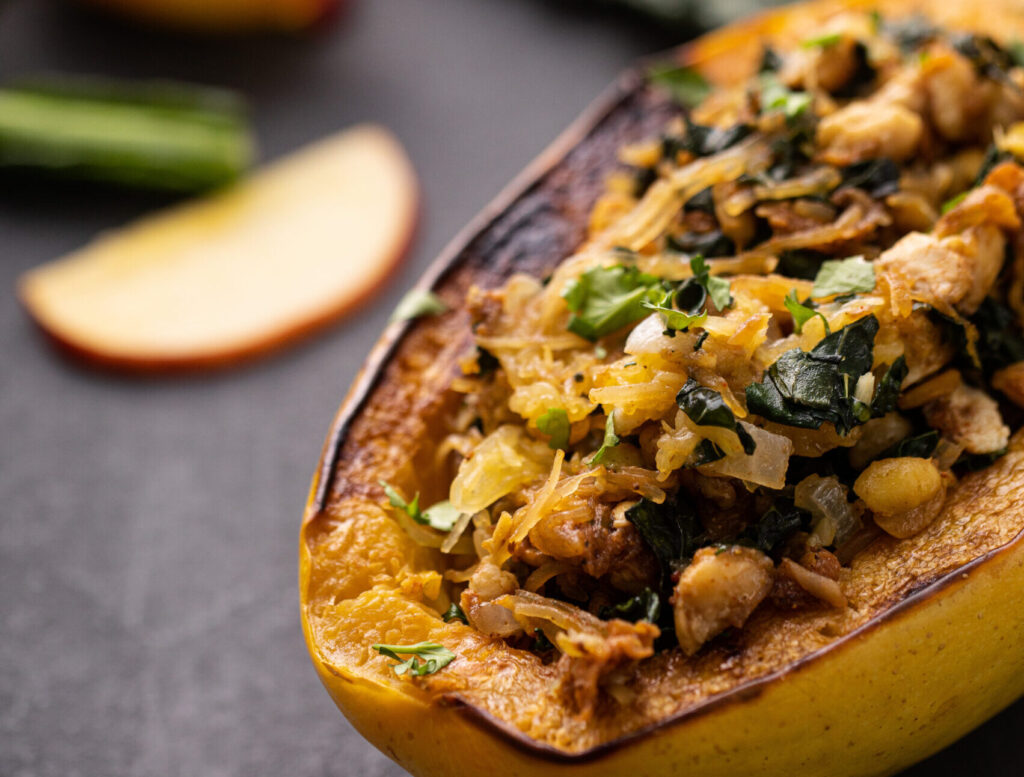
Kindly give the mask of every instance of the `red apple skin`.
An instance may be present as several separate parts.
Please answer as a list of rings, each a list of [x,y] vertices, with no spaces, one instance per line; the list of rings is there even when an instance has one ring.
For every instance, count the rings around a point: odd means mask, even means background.
[[[348,0],[78,0],[88,5],[148,24],[209,33],[240,33],[266,31],[298,32],[326,21],[340,12]]]

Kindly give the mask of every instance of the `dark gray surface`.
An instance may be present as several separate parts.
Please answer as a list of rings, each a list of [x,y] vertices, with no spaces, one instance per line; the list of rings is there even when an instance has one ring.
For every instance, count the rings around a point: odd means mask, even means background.
[[[531,0],[361,0],[347,17],[309,38],[221,43],[144,33],[38,0],[13,0],[0,15],[0,77],[55,70],[188,78],[238,87],[251,97],[266,158],[345,125],[366,119],[384,122],[403,138],[423,180],[423,225],[410,260],[377,304],[307,346],[241,371],[191,380],[134,381],[93,374],[66,364],[46,349],[14,301],[12,288],[18,274],[153,206],[154,198],[0,189],[0,359],[0,777],[289,775],[398,775],[403,772],[353,733],[322,690],[307,659],[299,630],[296,583],[297,529],[305,492],[331,416],[399,295],[457,230],[596,95],[631,58],[666,46],[671,36],[620,17],[588,14]],[[1013,735],[1024,729],[1024,705],[1020,705],[913,772],[914,776],[1016,774]]]

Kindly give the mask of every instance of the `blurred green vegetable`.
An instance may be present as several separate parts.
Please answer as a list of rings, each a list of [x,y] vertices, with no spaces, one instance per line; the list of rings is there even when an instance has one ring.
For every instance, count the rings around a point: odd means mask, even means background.
[[[0,173],[42,173],[57,177],[180,192],[201,191],[232,181],[250,166],[254,157],[254,145],[242,99],[229,91],[168,82],[128,82],[96,79],[66,78],[32,82],[0,89]]]

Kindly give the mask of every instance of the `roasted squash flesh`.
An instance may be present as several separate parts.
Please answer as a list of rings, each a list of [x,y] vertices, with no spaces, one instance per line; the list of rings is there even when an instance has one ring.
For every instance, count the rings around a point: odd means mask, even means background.
[[[1010,436],[996,403],[951,365],[953,344],[916,340],[917,330],[886,328],[887,315],[946,282],[928,301],[953,324],[977,313],[1001,269],[985,267],[985,241],[1020,240],[1014,189],[998,169],[939,214],[906,198],[887,199],[882,246],[866,261],[847,259],[842,282],[819,271],[813,282],[766,276],[798,227],[781,227],[763,244],[727,219],[742,212],[743,187],[715,194],[714,219],[739,247],[710,277],[730,278],[730,301],[708,280],[692,305],[693,285],[671,286],[664,300],[647,297],[654,335],[715,354],[715,337],[746,351],[751,380],[761,381],[760,346],[783,315],[808,353],[831,332],[874,320],[875,374],[864,369],[842,395],[854,415],[830,415],[830,433],[785,432],[768,405],[732,397],[726,378],[661,370],[657,390],[675,400],[657,410],[674,466],[656,465],[637,415],[645,380],[628,376],[656,362],[619,351],[619,384],[578,360],[591,404],[554,403],[529,386],[508,402],[520,427],[474,383],[473,346],[494,350],[500,368],[510,373],[509,338],[487,306],[541,295],[541,285],[515,273],[542,279],[574,252],[577,280],[590,268],[619,271],[607,262],[587,265],[576,251],[629,206],[602,185],[619,168],[619,152],[640,168],[652,153],[646,145],[679,110],[637,72],[624,80],[440,261],[426,281],[450,312],[389,328],[339,414],[312,489],[300,543],[300,584],[306,640],[328,691],[360,731],[415,775],[470,774],[481,766],[509,776],[571,767],[587,774],[639,773],[866,775],[890,773],[946,745],[1024,693],[1024,611],[1015,599],[1024,582],[1024,431]],[[658,575],[658,549],[645,535],[640,565],[652,573],[587,587],[580,605],[578,558],[557,555],[566,537],[545,538],[540,504],[558,505],[556,490],[617,446],[619,459],[602,465],[601,487],[635,489],[607,519],[625,527],[628,509],[671,499],[703,433],[718,455],[698,464],[712,481],[734,478],[754,493],[775,492],[804,514],[801,551],[775,566],[783,545],[719,541]],[[842,46],[842,38],[820,34],[843,13],[869,7],[859,2],[819,2],[780,11],[702,39],[681,52],[680,57],[719,87],[740,84],[763,66],[762,39],[782,49]],[[964,229],[980,241],[950,283],[902,260],[900,233],[966,241]],[[884,11],[904,20],[915,10],[941,24],[1006,38],[1024,27],[1009,1],[978,20],[958,6],[906,1]],[[835,169],[879,158],[875,136],[851,131],[863,119],[851,114],[840,131],[817,121],[818,150]],[[860,475],[840,509],[820,476],[787,483],[785,459],[813,460],[827,452],[854,462]],[[664,608],[676,607],[675,638],[657,642],[666,620],[596,614],[609,589],[634,594],[661,585]],[[638,269],[664,277],[665,264],[651,245],[655,216],[628,221],[605,250],[629,250]],[[836,187],[821,168],[800,179],[800,208],[758,208],[767,223],[819,218],[817,187]],[[732,327],[723,311],[752,293],[766,311],[759,330]],[[784,438],[781,474],[729,463]],[[447,543],[425,507],[450,499],[466,535]],[[566,336],[596,341],[640,320],[602,320],[594,314]],[[434,646],[450,657],[436,669],[378,648]],[[742,183],[764,202],[788,199],[777,182],[753,169]],[[914,188],[910,156],[921,153],[919,138],[905,154],[894,137],[882,146],[903,168],[900,193]],[[967,130],[936,108],[927,126],[967,148]],[[484,418],[479,433],[451,435],[470,394]],[[466,475],[485,444],[498,446],[500,467]],[[694,420],[694,392],[700,392],[700,412],[733,421],[710,433]],[[780,86],[779,111],[799,113],[796,88]],[[900,447],[913,429],[934,435],[927,449]],[[871,416],[888,379],[896,384],[889,406]],[[887,284],[890,271],[911,289],[902,302]],[[848,510],[869,528],[841,535]],[[525,491],[501,516],[479,513]],[[882,376],[904,354],[910,375]],[[982,427],[962,422],[968,407],[972,418],[995,419]],[[859,263],[876,259],[868,286]],[[734,109],[724,100],[696,116]],[[806,305],[807,299],[844,297],[839,302]],[[498,289],[502,296],[485,299],[477,289]],[[694,263],[673,284],[701,271]],[[599,671],[586,661],[603,650]],[[742,153],[756,155],[756,133]],[[1013,382],[1010,367],[995,387]]]

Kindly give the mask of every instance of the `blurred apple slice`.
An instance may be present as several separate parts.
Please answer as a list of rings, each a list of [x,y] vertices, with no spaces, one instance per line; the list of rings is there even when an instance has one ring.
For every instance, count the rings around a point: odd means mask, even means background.
[[[408,247],[417,217],[418,189],[414,171],[400,143],[384,128],[364,124],[324,139],[277,162],[231,188],[204,199],[178,206],[99,237],[79,251],[24,274],[19,285],[22,302],[39,325],[60,345],[91,361],[134,371],[170,371],[220,365],[252,357],[302,335],[354,308],[382,286]]]

